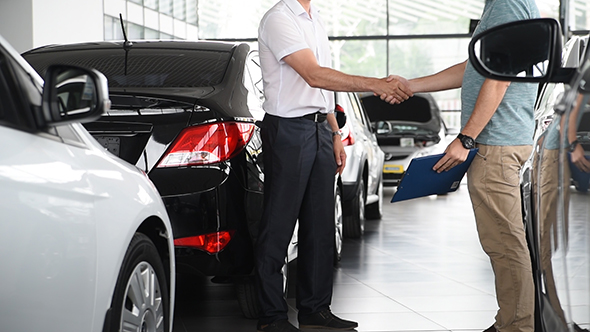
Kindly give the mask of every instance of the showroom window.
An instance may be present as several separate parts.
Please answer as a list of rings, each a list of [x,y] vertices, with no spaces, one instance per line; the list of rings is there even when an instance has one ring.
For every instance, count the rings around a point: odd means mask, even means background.
[[[199,39],[197,24],[197,4],[198,0],[103,0],[105,10],[104,40],[117,40],[123,38],[119,14],[123,16],[128,38],[133,39],[168,39],[195,40]]]
[[[319,0],[314,2],[320,9],[331,40],[334,68],[352,74],[381,77],[391,74],[397,74],[408,78],[430,74],[442,70],[467,58],[467,46],[484,6],[486,0]],[[121,39],[120,25],[115,7],[121,9],[121,3],[126,3],[124,17],[128,21],[127,26],[135,38],[159,39],[183,39],[194,40],[201,39],[248,42],[253,50],[257,48],[256,40],[259,21],[267,10],[276,4],[278,0],[209,0],[205,1],[191,0],[104,0],[105,8],[114,8],[109,12],[105,12],[105,39]],[[568,22],[571,30],[590,30],[590,2],[586,0],[569,0]],[[459,89],[455,91],[433,93],[442,111],[460,110]],[[541,16],[559,19],[560,0],[536,0]]]
[[[575,31],[584,31],[590,30],[590,2],[587,0],[570,0],[570,7],[568,12],[569,16],[570,28]]]

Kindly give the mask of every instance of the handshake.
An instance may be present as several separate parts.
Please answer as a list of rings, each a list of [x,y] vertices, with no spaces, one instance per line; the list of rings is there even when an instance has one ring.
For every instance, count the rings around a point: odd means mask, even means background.
[[[377,81],[375,85],[372,89],[373,94],[380,97],[380,99],[388,103],[393,104],[398,104],[404,101],[413,96],[413,92],[411,87],[411,83],[406,79],[400,76],[395,75],[391,75],[387,77],[380,79],[376,79]]]

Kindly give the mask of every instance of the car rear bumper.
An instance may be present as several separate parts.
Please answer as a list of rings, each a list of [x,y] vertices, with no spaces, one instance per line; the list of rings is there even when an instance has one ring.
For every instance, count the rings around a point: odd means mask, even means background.
[[[263,203],[263,195],[262,191],[245,190],[237,175],[230,172],[225,181],[206,191],[174,196],[166,196],[162,198],[165,204],[172,226],[175,239],[194,237],[200,235],[228,231],[231,235],[231,240],[221,251],[212,253],[192,247],[182,246],[175,246],[177,272],[196,274],[207,276],[225,276],[246,275],[252,272],[254,264],[254,243]]]

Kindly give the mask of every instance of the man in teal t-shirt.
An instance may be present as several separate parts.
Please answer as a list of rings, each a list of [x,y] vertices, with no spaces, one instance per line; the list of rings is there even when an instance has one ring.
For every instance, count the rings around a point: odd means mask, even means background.
[[[465,161],[471,147],[480,148],[467,173],[468,186],[481,245],[490,258],[495,277],[496,296],[499,308],[494,323],[485,332],[534,331],[534,287],[529,250],[527,246],[521,209],[520,182],[520,170],[532,151],[534,124],[533,111],[538,85],[527,83],[513,83],[486,79],[477,73],[468,60],[432,75],[409,80],[408,87],[414,92],[432,92],[462,87],[462,126],[460,134],[447,148],[444,155],[433,168],[439,172],[445,171]],[[489,28],[513,21],[538,18],[539,12],[534,0],[486,0],[480,23],[475,31],[475,35]]]

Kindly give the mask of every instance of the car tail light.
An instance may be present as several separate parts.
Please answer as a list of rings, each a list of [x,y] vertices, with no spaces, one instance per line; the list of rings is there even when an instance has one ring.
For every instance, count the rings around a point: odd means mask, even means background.
[[[174,245],[178,247],[187,247],[199,249],[211,254],[217,253],[224,249],[230,241],[234,232],[232,231],[221,231],[215,233],[205,234],[191,237],[179,238],[174,240]]]
[[[169,148],[159,163],[157,167],[171,167],[203,165],[225,161],[235,156],[245,147],[252,136],[255,127],[255,123],[239,122],[219,122],[188,127],[183,130]]]
[[[345,125],[345,126],[340,129],[340,130],[342,134],[341,139],[344,147],[345,146],[353,145],[355,142],[354,138],[348,124]]]
[[[348,120],[347,123],[340,129],[342,142],[344,147],[345,146],[351,145],[355,142],[349,127],[348,124]],[[340,112],[345,113],[345,112],[342,106],[338,104],[336,104],[335,108],[335,112]]]

